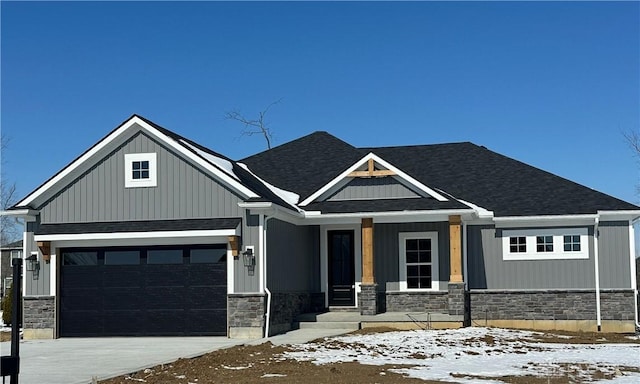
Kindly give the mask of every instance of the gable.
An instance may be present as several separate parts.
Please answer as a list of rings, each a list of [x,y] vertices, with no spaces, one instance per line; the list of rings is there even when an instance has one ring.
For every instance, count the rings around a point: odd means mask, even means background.
[[[189,146],[185,139],[138,116],[134,115],[118,127],[27,196],[14,206],[14,208],[41,206],[44,201],[50,199],[52,195],[57,194],[75,179],[89,170],[104,159],[106,155],[136,134],[141,131],[175,153],[195,164],[211,176],[243,197],[248,198],[258,197],[254,192],[243,184],[233,175],[232,164],[222,157],[217,158],[212,151],[205,154]],[[220,163],[229,163],[226,167]]]
[[[447,201],[448,199],[438,192],[425,185],[383,159],[373,153],[369,153],[356,162],[339,175],[327,183],[321,188],[299,204],[305,206],[313,202],[322,201],[340,192],[345,186],[350,184],[353,180],[362,179],[393,178],[395,180],[389,182],[389,187],[383,187],[380,185],[388,182],[373,182],[359,181],[349,189],[349,193],[353,192],[371,195],[378,193],[387,194],[408,194],[407,189],[403,189],[398,186],[394,192],[393,183],[398,182],[416,193],[420,197],[428,197],[436,199],[438,201]]]
[[[379,199],[397,199],[418,198],[423,196],[408,186],[403,183],[393,176],[388,177],[370,178],[353,178],[347,182],[344,186],[340,187],[326,198],[320,200],[331,201],[356,200],[366,199],[368,200]]]
[[[162,143],[143,131],[139,131],[108,154],[104,155],[99,162],[80,175],[49,199],[36,207],[41,211],[41,223],[105,222],[109,221],[154,220],[234,216],[242,216],[237,203],[243,199],[237,192],[213,177],[198,166],[186,160]],[[140,187],[128,188],[125,184],[125,157],[130,154],[153,153],[157,155],[157,185],[153,187]]]

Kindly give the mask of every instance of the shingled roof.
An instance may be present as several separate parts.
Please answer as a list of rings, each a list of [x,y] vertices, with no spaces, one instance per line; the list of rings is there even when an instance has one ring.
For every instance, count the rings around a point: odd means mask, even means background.
[[[340,174],[368,153],[372,152],[429,187],[441,190],[457,198],[474,204],[494,212],[495,216],[510,216],[592,214],[600,210],[638,210],[640,207],[634,205],[487,149],[469,142],[445,144],[387,147],[356,148],[325,132],[316,132],[301,138],[242,160],[254,172],[269,183],[299,194],[302,201]],[[324,208],[341,212],[353,208],[343,203],[339,208],[336,204]],[[308,209],[318,208],[321,204],[312,203]]]

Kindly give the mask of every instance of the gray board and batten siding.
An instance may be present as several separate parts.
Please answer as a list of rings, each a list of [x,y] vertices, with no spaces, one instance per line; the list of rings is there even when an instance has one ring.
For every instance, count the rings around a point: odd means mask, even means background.
[[[418,222],[416,223],[388,223],[374,224],[374,274],[375,280],[378,285],[378,290],[395,291],[399,291],[399,234],[402,232],[438,232],[438,275],[437,280],[442,281],[448,281],[450,268],[449,257],[449,226],[448,222]]]
[[[318,226],[298,226],[276,219],[270,219],[267,223],[267,283],[270,290],[274,292],[319,292],[321,288],[320,277],[320,231]]]
[[[600,285],[602,289],[631,289],[631,283],[629,227],[629,223],[626,221],[602,222],[599,225],[599,263]]]
[[[97,222],[112,221],[180,219],[189,218],[243,217],[242,211],[236,204],[242,199],[228,188],[213,179],[207,174],[143,132],[139,132],[110,153],[99,154],[95,156],[104,156],[100,161],[37,209],[41,211],[41,223]],[[157,153],[157,187],[125,188],[124,155],[133,153]]]
[[[200,218],[218,218],[229,217],[242,218],[242,246],[252,245],[257,255],[259,251],[257,216],[249,216],[246,211],[237,205],[243,199],[228,187],[215,179],[194,163],[190,162],[144,132],[132,130],[132,134],[114,147],[106,148],[94,155],[99,160],[45,202],[36,207],[40,212],[39,222],[44,224],[90,222],[161,220]],[[124,155],[131,153],[157,153],[157,187],[125,188]],[[249,275],[239,258],[234,258],[234,292],[259,292],[258,274]],[[39,282],[27,283],[27,295],[49,295],[49,285],[44,283],[44,275],[48,276],[48,266],[42,265]]]
[[[589,259],[527,260],[503,260],[501,230],[491,225],[475,226],[467,226],[467,261],[469,289],[508,290],[565,289],[595,289],[595,279],[593,226],[588,227],[589,243]],[[629,257],[628,223],[602,222],[599,231],[600,285],[602,289],[621,288],[630,288],[630,278]]]
[[[49,296],[55,294],[50,292],[50,286],[51,264],[41,260],[39,264],[39,269],[36,271],[26,271],[23,278],[25,285],[25,295],[30,296]],[[33,231],[37,224],[34,222],[26,222],[26,231]],[[29,249],[34,252],[37,248],[35,244]],[[26,257],[31,256],[27,252]],[[28,261],[24,262],[28,264]]]
[[[402,183],[394,177],[383,177],[381,178],[354,178],[326,199],[328,201],[383,199],[400,198],[418,198],[423,196]]]

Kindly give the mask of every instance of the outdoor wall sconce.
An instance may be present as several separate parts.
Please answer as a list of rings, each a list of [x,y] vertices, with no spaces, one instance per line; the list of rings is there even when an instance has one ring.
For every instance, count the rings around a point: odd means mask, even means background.
[[[35,272],[39,271],[40,267],[40,262],[39,264],[37,252],[32,252],[30,256],[25,259],[27,262],[26,267],[27,271],[34,272]]]
[[[248,248],[242,253],[243,257],[243,262],[245,267],[250,268],[254,267],[255,265],[255,255],[253,254],[253,250],[252,248]]]
[[[249,276],[253,276],[255,272],[255,255],[253,252],[253,247],[247,247],[245,251],[243,252],[242,253],[244,266],[247,267],[248,274]]]

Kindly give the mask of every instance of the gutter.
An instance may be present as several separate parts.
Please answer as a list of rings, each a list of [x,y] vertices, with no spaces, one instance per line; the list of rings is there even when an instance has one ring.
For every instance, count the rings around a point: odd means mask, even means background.
[[[597,331],[601,332],[602,325],[601,320],[601,306],[600,287],[599,264],[599,246],[598,242],[599,234],[599,218],[596,216],[594,226],[594,252],[595,274],[595,279],[596,301],[596,309]]]
[[[35,221],[39,211],[34,209],[26,208],[18,208],[5,210],[0,211],[0,216],[14,217],[17,219],[23,219],[28,222]]]

